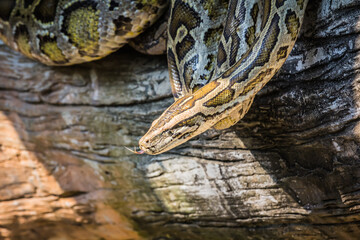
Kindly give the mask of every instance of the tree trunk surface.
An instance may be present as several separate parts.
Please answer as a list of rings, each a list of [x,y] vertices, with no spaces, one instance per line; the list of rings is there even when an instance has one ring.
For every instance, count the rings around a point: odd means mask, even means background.
[[[211,130],[171,151],[157,156],[136,155],[123,148],[135,146],[155,118],[173,102],[171,93],[165,56],[145,56],[126,48],[100,61],[69,67],[48,67],[29,59],[0,44],[0,239],[16,240],[63,239],[105,240],[120,239],[347,239],[359,239],[360,230],[360,1],[347,0],[335,1],[310,1],[301,36],[281,71],[256,97],[254,103],[246,117],[232,128],[220,131]]]

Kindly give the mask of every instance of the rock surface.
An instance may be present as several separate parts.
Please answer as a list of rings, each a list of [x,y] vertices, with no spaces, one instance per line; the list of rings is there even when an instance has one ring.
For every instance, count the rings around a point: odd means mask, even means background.
[[[0,45],[0,239],[18,240],[61,239],[256,239],[356,239],[360,234],[360,23],[360,1],[347,0],[335,1],[311,1],[308,7],[302,34],[289,58],[280,72],[257,96],[251,109],[244,119],[232,128],[221,131],[211,130],[197,138],[167,153],[157,156],[135,155],[123,148],[135,146],[152,122],[172,101],[165,56],[142,56],[127,47],[100,61],[70,67],[48,67],[32,61],[13,51],[4,45]]]

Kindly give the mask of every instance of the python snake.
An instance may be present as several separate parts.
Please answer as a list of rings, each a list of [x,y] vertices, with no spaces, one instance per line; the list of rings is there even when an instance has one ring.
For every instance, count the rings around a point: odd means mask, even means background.
[[[294,45],[300,30],[308,0],[203,0],[199,1],[181,0],[171,0],[167,34],[167,51],[170,79],[175,102],[157,119],[153,123],[149,130],[139,141],[140,151],[149,154],[160,154],[181,144],[211,128],[224,129],[233,125],[243,117],[250,107],[256,93],[269,81],[285,62]],[[0,37],[5,43],[29,57],[48,65],[69,65],[101,58],[116,50],[153,23],[165,11],[167,4],[167,0],[2,0],[0,4]]]

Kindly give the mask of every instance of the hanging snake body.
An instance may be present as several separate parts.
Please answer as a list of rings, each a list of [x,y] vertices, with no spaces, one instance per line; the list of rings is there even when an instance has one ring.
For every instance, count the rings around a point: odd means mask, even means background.
[[[249,109],[256,94],[274,75],[282,66],[292,49],[299,33],[308,0],[204,0],[200,1],[178,0],[171,0],[167,34],[167,51],[170,79],[175,102],[154,122],[148,132],[139,140],[141,151],[150,154],[158,154],[169,150],[181,144],[211,128],[224,129],[233,125],[241,119]],[[166,8],[167,2],[163,0],[7,0],[0,2],[0,37],[7,44],[29,57],[50,65],[69,65],[101,58],[121,47],[131,38],[135,37],[154,22]]]

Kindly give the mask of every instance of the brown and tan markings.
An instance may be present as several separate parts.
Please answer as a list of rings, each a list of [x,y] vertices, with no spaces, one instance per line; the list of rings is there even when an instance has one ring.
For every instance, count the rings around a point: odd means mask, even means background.
[[[217,59],[217,67],[219,68],[225,63],[227,59],[227,55],[222,42],[220,42],[218,50]]]
[[[274,48],[278,41],[278,37],[280,32],[279,23],[280,18],[278,14],[277,13],[273,16],[271,24],[268,31],[265,36],[265,39],[262,44],[260,53],[255,61],[256,66],[260,66],[263,65],[269,61],[271,53],[274,49]]]
[[[240,6],[237,6],[237,1],[230,1],[229,10],[228,9],[228,14],[225,25],[223,35],[226,41],[229,41],[229,39],[232,35],[232,34],[237,32],[237,28],[245,21],[245,14],[246,10],[244,6],[245,2],[240,0],[241,4],[239,12],[237,12],[237,8]]]
[[[297,36],[300,27],[300,23],[299,19],[294,11],[288,10],[286,14],[285,20],[288,33],[292,34],[291,35],[292,40],[295,40]]]
[[[250,14],[253,21],[253,25],[248,28],[247,29],[245,34],[245,38],[246,42],[250,48],[255,41],[256,35],[255,37],[256,28],[256,24],[259,11],[259,8],[258,3],[255,3],[251,9],[251,10]]]
[[[240,40],[237,34],[237,31],[239,27],[245,20],[245,16],[246,10],[244,6],[245,5],[245,1],[240,1],[241,6],[239,11],[238,8],[237,1],[230,1],[228,16],[226,20],[225,26],[224,30],[223,35],[227,43],[231,38],[231,43],[228,56],[229,64],[231,66],[235,64],[237,60],[237,52],[239,48],[240,44]]]
[[[255,41],[256,35],[255,37],[256,28],[256,24],[258,16],[259,10],[259,8],[258,3],[255,3],[252,8],[251,11],[251,17],[253,21],[253,25],[249,27],[246,31],[245,37],[246,39],[246,43],[247,43],[249,47],[251,47]]]
[[[163,125],[153,125],[140,141],[140,148],[145,152],[151,154],[158,154],[170,149],[205,131],[213,126],[218,129],[226,128],[237,122],[248,110],[256,94],[279,69],[290,52],[300,28],[304,13],[296,0],[261,0],[261,29],[251,28],[259,25],[253,21],[247,21],[256,15],[245,9],[244,0],[232,0],[229,5],[228,16],[226,20],[224,32],[219,45],[217,65],[221,67],[222,61],[226,64],[225,71],[216,79],[194,93],[186,96],[184,101],[178,101],[162,114],[157,122],[161,121]],[[239,32],[247,38],[241,40],[241,47],[244,43],[252,46],[245,53],[239,52],[241,56],[232,66],[226,63],[233,62],[232,57],[236,56],[233,52],[239,44]],[[247,14],[244,26],[238,25],[245,17],[242,13]],[[181,122],[182,128],[174,128]],[[246,4],[246,8],[250,7],[252,3]],[[304,0],[304,8],[308,1]],[[164,119],[171,119],[171,121],[164,121]]]
[[[211,77],[214,69],[214,65],[211,63],[214,63],[216,59],[216,56],[213,54],[209,54],[207,57],[207,66],[206,64],[205,69],[209,71],[211,73],[209,74],[204,74],[199,77],[205,79],[207,80],[210,80]]]
[[[113,22],[115,25],[115,34],[120,36],[125,35],[132,29],[131,18],[120,15],[118,18],[113,20]]]
[[[167,0],[0,0],[0,38],[13,49],[21,51],[29,57],[37,60],[47,65],[69,65],[94,60],[107,55],[123,46],[129,39],[135,37],[158,18],[164,11],[167,5]]]
[[[232,89],[226,88],[228,89],[225,89],[212,98],[205,102],[203,105],[207,107],[215,107],[220,106],[224,104],[228,103],[233,100],[234,94],[235,96],[235,91]]]
[[[242,93],[242,95],[245,95],[256,87],[258,83],[262,82],[265,77],[271,74],[273,70],[272,68],[269,68],[264,71],[263,71],[257,75],[258,76],[254,78],[246,84]]]
[[[183,80],[184,78],[185,80],[185,84],[186,86],[190,86],[191,84],[192,77],[195,71],[193,67],[194,66],[198,63],[199,59],[198,60],[199,56],[197,55],[194,56],[184,64]]]
[[[254,23],[256,23],[259,12],[259,7],[258,3],[255,3],[251,10],[251,16]]]
[[[199,100],[204,98],[216,88],[219,84],[218,82],[214,81],[207,84],[194,93],[192,98],[189,98],[182,106],[181,104],[181,109],[182,109],[179,113],[189,109],[193,107],[195,104],[195,102]]]
[[[268,30],[264,36],[264,38],[262,42],[261,49],[258,54],[245,70],[237,74],[233,74],[234,70],[238,68],[242,65],[251,54],[251,51],[249,51],[244,55],[240,61],[239,61],[229,69],[222,75],[222,78],[227,78],[231,76],[231,83],[234,84],[237,82],[241,82],[246,80],[250,71],[257,66],[261,66],[268,62],[270,58],[272,52],[277,42],[277,38],[280,31],[280,29],[278,25],[280,18],[277,13],[272,17],[272,21]]]
[[[277,61],[281,60],[282,59],[287,57],[287,53],[289,46],[283,46],[281,47],[280,47],[277,53]]]
[[[206,9],[211,20],[215,20],[219,18],[223,14],[222,12],[226,10],[228,7],[228,0],[213,0],[209,1],[204,1],[204,9]],[[215,10],[218,9],[223,9],[223,11],[219,10]]]
[[[170,115],[174,115],[174,116],[182,113],[190,108],[194,107],[195,103],[199,100],[204,98],[218,86],[220,84],[214,81],[215,82],[210,82],[210,83],[201,88],[193,94],[189,96],[178,99],[175,103],[168,108],[163,114],[165,117],[153,123],[153,127],[156,128],[160,127],[166,124],[172,117],[170,118],[166,118],[166,116]]]
[[[231,43],[229,59],[229,65],[231,66],[235,64],[237,59],[237,50],[238,50],[240,45],[240,41],[239,37],[235,36],[234,36],[230,39],[232,40]]]
[[[255,41],[255,25],[254,25],[250,27],[249,27],[246,32],[245,39],[246,37],[246,43],[247,43],[249,47],[251,47]]]
[[[197,12],[193,9],[187,4],[181,1],[177,0],[174,4],[171,15],[171,18],[173,22],[169,27],[169,34],[171,35],[172,39],[176,39],[176,35],[180,33],[183,35],[182,37],[176,46],[176,51],[180,61],[184,58],[187,52],[191,50],[193,45],[195,41],[193,37],[190,35],[190,31],[199,25],[202,21]],[[187,21],[183,21],[182,16],[184,12],[188,12],[188,17]],[[184,30],[183,27],[185,27],[186,33],[184,32],[178,31],[179,29]]]
[[[159,9],[160,10],[158,6],[161,5],[166,4],[166,1],[162,0],[163,1],[153,1],[135,0],[135,2],[139,2],[136,4],[136,8],[143,11],[149,12],[151,14],[158,14]]]
[[[269,17],[271,9],[271,0],[263,0],[263,6],[264,10],[263,11],[263,15],[261,27],[261,30],[264,29],[264,28],[266,24],[269,19]]]
[[[203,40],[206,45],[209,46],[215,42],[219,42],[223,28],[221,27],[217,27],[219,28],[211,28],[206,31],[204,35],[204,40]]]
[[[182,41],[177,44],[176,45],[176,52],[178,56],[179,61],[183,60],[186,55],[189,51],[193,49],[193,45],[195,44],[195,39],[189,34],[185,34],[185,36],[182,40]]]
[[[179,127],[188,126],[193,126],[199,123],[201,119],[202,117],[203,119],[203,117],[199,115],[195,115],[189,118],[185,119],[177,124],[174,128],[175,129]]]

